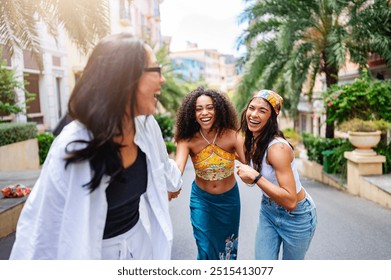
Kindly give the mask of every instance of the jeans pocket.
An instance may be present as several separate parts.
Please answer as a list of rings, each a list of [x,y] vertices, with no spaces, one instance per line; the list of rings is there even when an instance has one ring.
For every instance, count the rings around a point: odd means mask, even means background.
[[[310,214],[312,206],[310,201],[306,198],[299,202],[298,202],[295,209],[291,211],[288,211],[288,214],[291,216],[298,216],[303,215]]]

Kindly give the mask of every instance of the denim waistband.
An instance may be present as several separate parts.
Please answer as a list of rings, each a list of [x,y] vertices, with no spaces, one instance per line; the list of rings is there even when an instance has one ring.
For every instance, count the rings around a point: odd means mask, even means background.
[[[276,208],[276,209],[283,210],[289,212],[286,208],[278,204],[273,200],[269,197],[265,195],[263,195],[262,198],[263,203],[270,205]],[[301,205],[307,202],[307,201],[311,204],[312,204],[315,209],[315,205],[313,201],[311,196],[307,193],[309,192],[305,192],[305,197],[301,200],[297,202],[297,204],[296,208]]]

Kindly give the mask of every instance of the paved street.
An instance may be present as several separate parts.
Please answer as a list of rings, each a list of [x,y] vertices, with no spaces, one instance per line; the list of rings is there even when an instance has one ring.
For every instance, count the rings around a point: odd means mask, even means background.
[[[318,213],[318,227],[306,258],[310,260],[387,260],[391,259],[391,210],[382,207],[372,202],[343,192],[308,179],[302,177],[302,182],[315,201]],[[188,164],[184,175],[184,187],[179,198],[171,202],[170,207],[174,230],[173,259],[180,260],[191,260],[196,258],[196,248],[189,217],[189,189],[194,176],[194,171],[190,163]],[[254,251],[254,240],[259,204],[261,197],[260,191],[255,188],[249,188],[238,179],[241,197],[241,223],[239,237],[240,237],[238,258],[243,260],[253,259]],[[11,247],[14,240],[14,235],[0,239],[0,259],[8,259]]]
[[[391,259],[391,211],[365,199],[359,198],[306,178],[301,178],[302,183],[317,204],[318,224],[314,238],[305,259],[312,260],[372,260]],[[173,259],[195,259],[197,254],[196,247],[189,218],[189,194],[190,185],[194,177],[194,170],[188,163],[184,176],[184,187],[179,198],[171,202],[171,211],[174,229]],[[239,244],[238,259],[254,259],[254,242],[261,192],[255,188],[249,188],[238,179],[241,197],[241,220],[239,236]]]

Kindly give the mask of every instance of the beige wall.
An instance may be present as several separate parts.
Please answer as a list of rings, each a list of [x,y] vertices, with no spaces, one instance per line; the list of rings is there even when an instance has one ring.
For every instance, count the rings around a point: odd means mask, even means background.
[[[144,39],[157,49],[161,47],[163,43],[160,30],[159,4],[164,1],[160,0],[137,0],[129,1],[130,5],[126,2],[124,7],[120,7],[120,0],[110,0],[110,24],[111,34],[123,32],[129,32],[139,37]],[[67,37],[66,42],[68,61],[69,91],[69,96],[75,84],[75,76],[81,73],[86,64],[89,54],[83,54]]]

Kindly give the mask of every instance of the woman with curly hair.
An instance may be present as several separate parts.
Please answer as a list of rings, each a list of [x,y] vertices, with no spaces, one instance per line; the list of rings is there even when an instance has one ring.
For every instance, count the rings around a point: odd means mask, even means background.
[[[278,126],[277,117],[280,112],[283,100],[281,96],[270,90],[261,90],[255,94],[246,107],[242,114],[241,121],[241,129],[245,137],[245,151],[246,163],[251,165],[238,164],[237,173],[246,184],[260,188],[263,194],[259,215],[259,222],[256,234],[255,249],[255,259],[277,260],[279,255],[281,243],[282,244],[282,259],[304,259],[315,231],[317,220],[315,204],[300,182],[292,147],[287,141]]]
[[[198,250],[197,259],[236,259],[240,211],[240,197],[237,183],[234,176],[234,162],[236,158],[244,162],[243,139],[237,132],[237,114],[229,100],[225,95],[214,90],[199,87],[186,96],[177,114],[175,141],[177,142],[176,161],[183,174],[189,154],[194,166],[196,176],[192,186],[190,202],[191,220]]]

